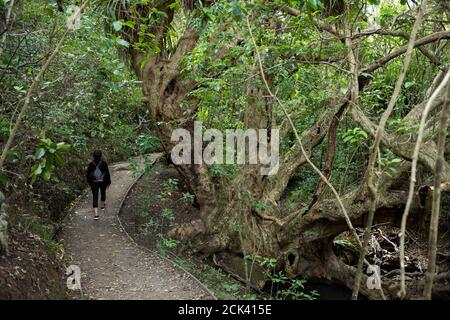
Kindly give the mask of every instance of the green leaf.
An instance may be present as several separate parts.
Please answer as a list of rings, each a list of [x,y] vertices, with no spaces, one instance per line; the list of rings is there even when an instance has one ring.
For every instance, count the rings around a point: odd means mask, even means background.
[[[1,56],[2,60],[2,64],[4,65],[7,65],[9,62],[11,58],[11,56],[6,52],[4,52],[2,58]]]
[[[55,159],[58,165],[62,165],[60,166],[64,165],[65,161],[64,160],[59,154],[55,154]]]
[[[49,148],[52,147],[53,143],[51,139],[45,138],[40,140]]]
[[[130,44],[129,42],[123,39],[118,39],[117,42],[118,44],[127,48],[129,48]]]
[[[34,156],[36,160],[38,160],[42,158],[45,154],[45,150],[44,148],[40,148],[38,149],[37,149]]]
[[[373,80],[374,76],[372,74],[364,72],[362,72],[361,75],[368,78],[372,78]]]
[[[36,165],[32,167],[32,171],[31,175],[33,176],[37,176],[41,174],[42,173],[42,169],[41,164],[36,164]]]
[[[121,22],[123,27],[124,26],[125,26],[130,28],[134,30],[135,28],[135,22],[131,21],[123,21]]]
[[[54,156],[55,155],[51,154],[42,162],[41,163],[41,167],[45,168],[45,170],[52,170],[53,166]]]
[[[70,144],[67,144],[63,142],[61,142],[57,143],[57,145],[56,150],[60,152],[66,152],[70,150],[71,146]]]
[[[243,19],[244,15],[244,14],[242,11],[242,9],[239,2],[238,1],[234,1],[229,11],[234,16],[235,20],[240,21]]]
[[[22,86],[14,86],[14,89],[19,92],[22,93],[26,93],[26,92]]]
[[[0,183],[1,183],[6,187],[7,187],[9,183],[8,184],[8,180],[6,176],[2,174],[0,174]]]
[[[310,8],[314,10],[317,10],[323,7],[322,2],[319,0],[307,0],[307,3]]]
[[[52,171],[48,170],[46,171],[45,171],[43,175],[43,179],[46,181],[49,181],[51,176],[51,172]]]
[[[405,89],[407,89],[415,85],[415,82],[413,81],[408,81],[410,82],[406,82],[404,85]]]
[[[121,30],[123,25],[121,21],[114,21],[113,23],[113,27],[116,32],[120,31]]]
[[[48,161],[47,162],[47,158],[51,158],[53,156],[49,154],[48,156],[47,154],[47,157],[42,159],[40,163],[41,168],[45,168]]]

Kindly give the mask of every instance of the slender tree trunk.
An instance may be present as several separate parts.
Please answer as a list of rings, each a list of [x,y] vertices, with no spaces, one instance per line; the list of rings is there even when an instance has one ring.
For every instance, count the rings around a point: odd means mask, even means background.
[[[5,18],[5,30],[2,31],[4,32],[3,34],[0,43],[0,58],[2,58],[3,53],[10,25],[10,20],[15,0],[10,0],[10,1],[8,4],[7,12]]]
[[[438,157],[436,161],[436,167],[434,175],[434,189],[432,203],[432,210],[429,235],[428,269],[427,270],[424,291],[423,295],[424,299],[431,300],[432,294],[433,280],[436,273],[436,259],[437,243],[441,197],[441,181],[443,165],[445,161],[444,155],[446,134],[447,134],[448,122],[450,107],[450,81],[447,87],[446,99],[442,108],[441,114],[440,127],[438,139]]]
[[[367,188],[368,188],[371,200],[371,204],[367,221],[367,225],[364,232],[363,238],[363,242],[358,263],[358,270],[355,281],[356,283],[353,293],[352,298],[357,300],[363,263],[367,249],[371,230],[375,213],[378,194],[378,184],[374,180],[374,174],[376,161],[383,136],[386,124],[395,106],[400,95],[402,85],[406,76],[412,56],[416,36],[420,26],[423,14],[426,8],[427,0],[423,0],[421,4],[412,30],[402,68],[399,76],[396,82],[395,87],[387,108],[383,113],[375,135],[374,143],[372,147],[366,174],[367,180]]]

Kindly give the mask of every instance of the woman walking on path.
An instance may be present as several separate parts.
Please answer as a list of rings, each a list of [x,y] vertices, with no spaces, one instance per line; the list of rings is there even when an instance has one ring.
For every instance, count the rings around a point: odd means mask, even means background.
[[[98,192],[100,189],[101,195],[101,209],[104,213],[105,208],[106,194],[106,189],[111,185],[111,179],[108,167],[106,161],[102,160],[102,153],[100,150],[96,150],[93,154],[93,159],[90,163],[87,170],[87,176],[86,174],[87,181],[91,188],[93,196],[94,219],[97,220],[99,219],[98,208]]]

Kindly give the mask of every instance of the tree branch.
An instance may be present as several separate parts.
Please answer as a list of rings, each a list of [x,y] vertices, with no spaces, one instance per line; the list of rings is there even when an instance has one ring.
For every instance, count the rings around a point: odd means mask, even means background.
[[[396,31],[389,30],[385,30],[378,28],[379,29],[366,30],[359,33],[352,36],[352,40],[361,37],[368,36],[376,34],[381,35],[385,35],[397,37],[400,37],[404,39],[409,40],[410,39],[410,35],[406,32],[402,30],[394,30]],[[432,52],[425,48],[419,45],[418,50],[425,56],[436,66],[441,65],[441,62]]]
[[[409,45],[405,45],[384,57],[375,62],[374,64],[369,67],[362,69],[362,72],[367,73],[371,73],[376,70],[383,66],[388,62],[406,52]],[[440,31],[424,37],[414,42],[413,48],[417,48],[427,44],[445,39],[450,39],[450,31]]]

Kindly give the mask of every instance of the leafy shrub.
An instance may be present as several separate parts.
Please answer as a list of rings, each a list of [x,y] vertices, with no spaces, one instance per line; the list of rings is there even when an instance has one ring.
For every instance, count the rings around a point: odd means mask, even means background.
[[[136,140],[136,142],[140,154],[144,154],[153,153],[161,151],[161,146],[159,138],[153,133],[149,132],[148,133],[144,133],[140,135],[139,136]]]

